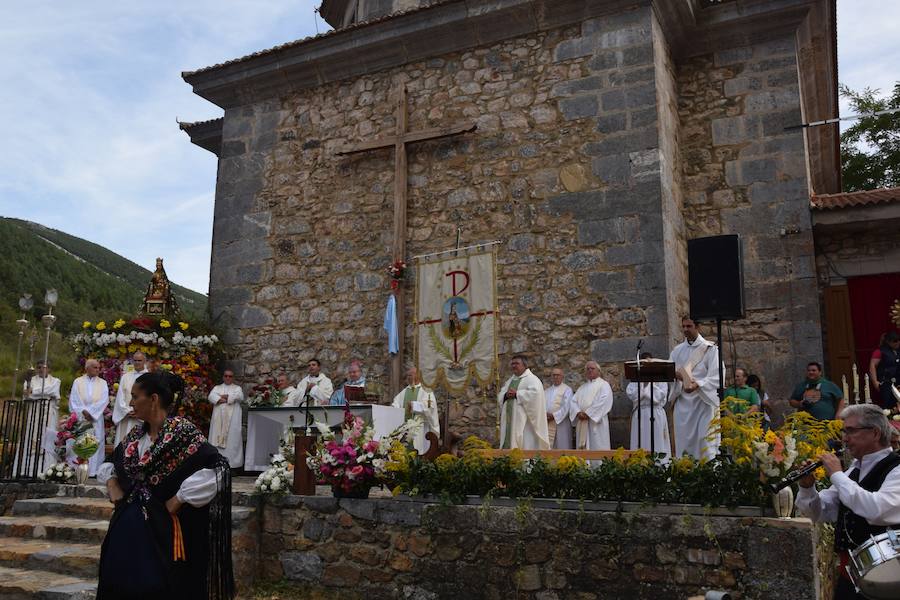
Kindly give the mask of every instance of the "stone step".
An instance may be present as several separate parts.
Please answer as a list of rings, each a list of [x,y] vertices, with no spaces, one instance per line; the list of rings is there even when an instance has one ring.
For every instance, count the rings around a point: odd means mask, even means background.
[[[47,571],[91,579],[97,576],[100,553],[100,544],[71,543],[48,540],[0,537],[0,564],[8,567]]]
[[[12,515],[16,516],[35,515],[53,515],[98,520],[108,520],[112,513],[113,508],[108,500],[100,498],[83,498],[55,497],[17,500],[12,509]]]
[[[0,566],[0,598],[7,600],[94,600],[96,593],[96,581],[84,579],[77,577],[39,570],[29,570]]]
[[[24,516],[8,516],[0,517],[0,536],[20,538],[28,538],[52,540],[87,543],[101,543],[106,534],[108,523],[107,519],[94,520],[69,517],[61,517],[54,515],[41,515],[37,516],[28,515]]]

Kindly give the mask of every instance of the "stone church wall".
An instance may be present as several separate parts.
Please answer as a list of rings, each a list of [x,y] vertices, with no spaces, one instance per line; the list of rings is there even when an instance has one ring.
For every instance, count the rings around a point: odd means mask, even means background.
[[[663,222],[675,213],[675,145],[660,150],[660,136],[674,128],[672,69],[667,56],[655,61],[651,12],[646,8],[426,61],[226,112],[218,182],[210,299],[213,318],[226,329],[245,382],[282,368],[297,375],[308,357],[319,356],[331,376],[352,358],[362,358],[371,376],[386,384],[385,335],[380,326],[388,291],[392,212],[393,155],[387,149],[343,158],[334,155],[340,146],[394,132],[394,92],[401,83],[408,87],[411,130],[471,119],[479,128],[464,137],[415,145],[409,155],[408,255],[452,248],[459,225],[463,244],[502,239],[499,254],[500,344],[502,377],[511,352],[528,353],[536,373],[545,378],[553,365],[563,365],[573,388],[580,383],[584,361],[594,358],[617,391],[622,386],[619,362],[630,358],[639,338],[658,355],[667,354],[679,307],[670,304],[684,295],[683,256],[668,264],[664,253],[682,234]],[[473,390],[451,413],[455,430],[494,438],[494,400]],[[619,392],[613,418],[614,444],[624,443],[630,405]],[[666,103],[664,125],[657,113],[659,93]],[[657,75],[669,78],[663,93],[656,90]],[[406,328],[407,349],[412,347],[412,328]],[[667,169],[664,195],[659,165]],[[667,278],[677,283],[669,295]]]
[[[785,131],[785,127],[801,123],[800,99],[794,36],[693,58],[678,66],[679,106],[682,127],[683,179],[686,201],[684,214],[688,238],[738,232],[743,238],[747,319],[727,325],[724,335],[726,363],[730,369],[734,361],[761,375],[775,404],[784,406],[794,384],[802,379],[807,361],[822,359],[822,341],[803,134],[799,130]],[[704,333],[714,337],[714,324],[708,324]]]
[[[731,515],[722,510],[704,512],[698,507],[641,507],[638,512],[617,512],[613,503],[609,507],[547,500],[516,504],[505,498],[481,505],[456,506],[392,500],[355,500],[294,496],[263,509],[260,526],[261,548],[267,559],[260,562],[259,578],[284,579],[306,590],[310,598],[342,597],[373,600],[400,598],[444,598],[556,600],[560,598],[599,599],[687,598],[711,590],[727,590],[737,597],[749,599],[829,597],[817,575],[815,527],[806,519],[780,520],[771,518]]]

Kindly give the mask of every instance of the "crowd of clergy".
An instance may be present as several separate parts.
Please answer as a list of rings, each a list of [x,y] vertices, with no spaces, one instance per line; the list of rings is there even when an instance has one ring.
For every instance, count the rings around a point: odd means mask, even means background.
[[[497,397],[500,420],[500,448],[610,450],[609,415],[613,405],[613,392],[596,362],[588,361],[584,368],[584,382],[575,391],[564,382],[565,372],[559,367],[551,369],[547,386],[529,369],[525,356],[516,355],[509,362],[512,374],[501,387]],[[673,349],[669,358],[676,365],[675,383],[629,383],[625,391],[632,404],[631,448],[653,449],[658,454],[669,455],[672,448],[665,406],[674,404],[674,452],[679,456],[685,453],[698,458],[711,458],[718,452],[718,442],[708,439],[708,426],[718,413],[718,348],[700,335],[692,318],[683,318],[682,325],[685,340]],[[308,360],[306,376],[294,385],[284,373],[276,378],[285,407],[341,405],[366,388],[366,378],[361,363],[353,360],[346,369],[346,380],[338,387],[323,373],[319,359]],[[243,388],[234,381],[234,371],[225,369],[222,382],[211,390],[207,399],[213,406],[208,439],[235,469],[243,465],[242,405],[245,401]],[[417,418],[421,423],[412,445],[421,453],[426,453],[429,443],[425,437],[428,431],[440,435],[438,404],[433,392],[423,386],[414,367],[406,371],[407,386],[394,397],[391,405],[404,411],[406,419]],[[73,382],[69,397],[69,409],[93,424],[97,439],[104,440],[104,411],[108,405],[109,391],[106,381],[99,374],[99,363],[92,359],[85,362],[84,374]],[[116,445],[137,422],[131,415],[131,389],[139,376],[155,368],[138,351],[121,377],[112,408]],[[48,366],[42,365],[27,387],[32,398],[59,399],[59,380],[49,375]],[[49,423],[44,440],[47,464],[54,464],[55,423]],[[102,448],[89,462],[89,473],[94,476],[104,459]]]

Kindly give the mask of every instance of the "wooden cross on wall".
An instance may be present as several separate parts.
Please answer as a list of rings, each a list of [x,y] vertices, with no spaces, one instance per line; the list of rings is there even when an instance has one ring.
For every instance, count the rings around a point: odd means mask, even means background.
[[[395,162],[394,187],[393,242],[392,250],[393,262],[405,261],[406,247],[407,188],[408,169],[407,160],[407,144],[459,135],[474,131],[477,125],[472,122],[455,124],[443,127],[429,128],[416,131],[407,131],[407,94],[405,86],[400,87],[396,115],[396,134],[346,147],[335,153],[340,156],[387,148],[394,148]],[[391,355],[390,372],[390,393],[393,398],[402,388],[401,382],[402,376],[405,323],[404,310],[404,295],[402,286],[396,290],[397,325],[399,334],[398,354]]]

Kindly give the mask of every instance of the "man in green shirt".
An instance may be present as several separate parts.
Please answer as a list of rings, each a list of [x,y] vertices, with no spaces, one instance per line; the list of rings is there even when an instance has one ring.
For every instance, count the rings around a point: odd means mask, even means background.
[[[841,389],[823,376],[821,363],[811,361],[807,366],[806,380],[796,386],[789,401],[794,408],[808,412],[818,420],[834,420],[843,408],[844,400]]]
[[[747,374],[745,369],[741,368],[736,368],[734,372],[734,385],[726,389],[724,393],[724,398],[734,397],[743,402],[733,403],[728,408],[735,413],[747,413],[758,412],[760,405],[760,400],[757,391],[753,388],[747,385]]]

